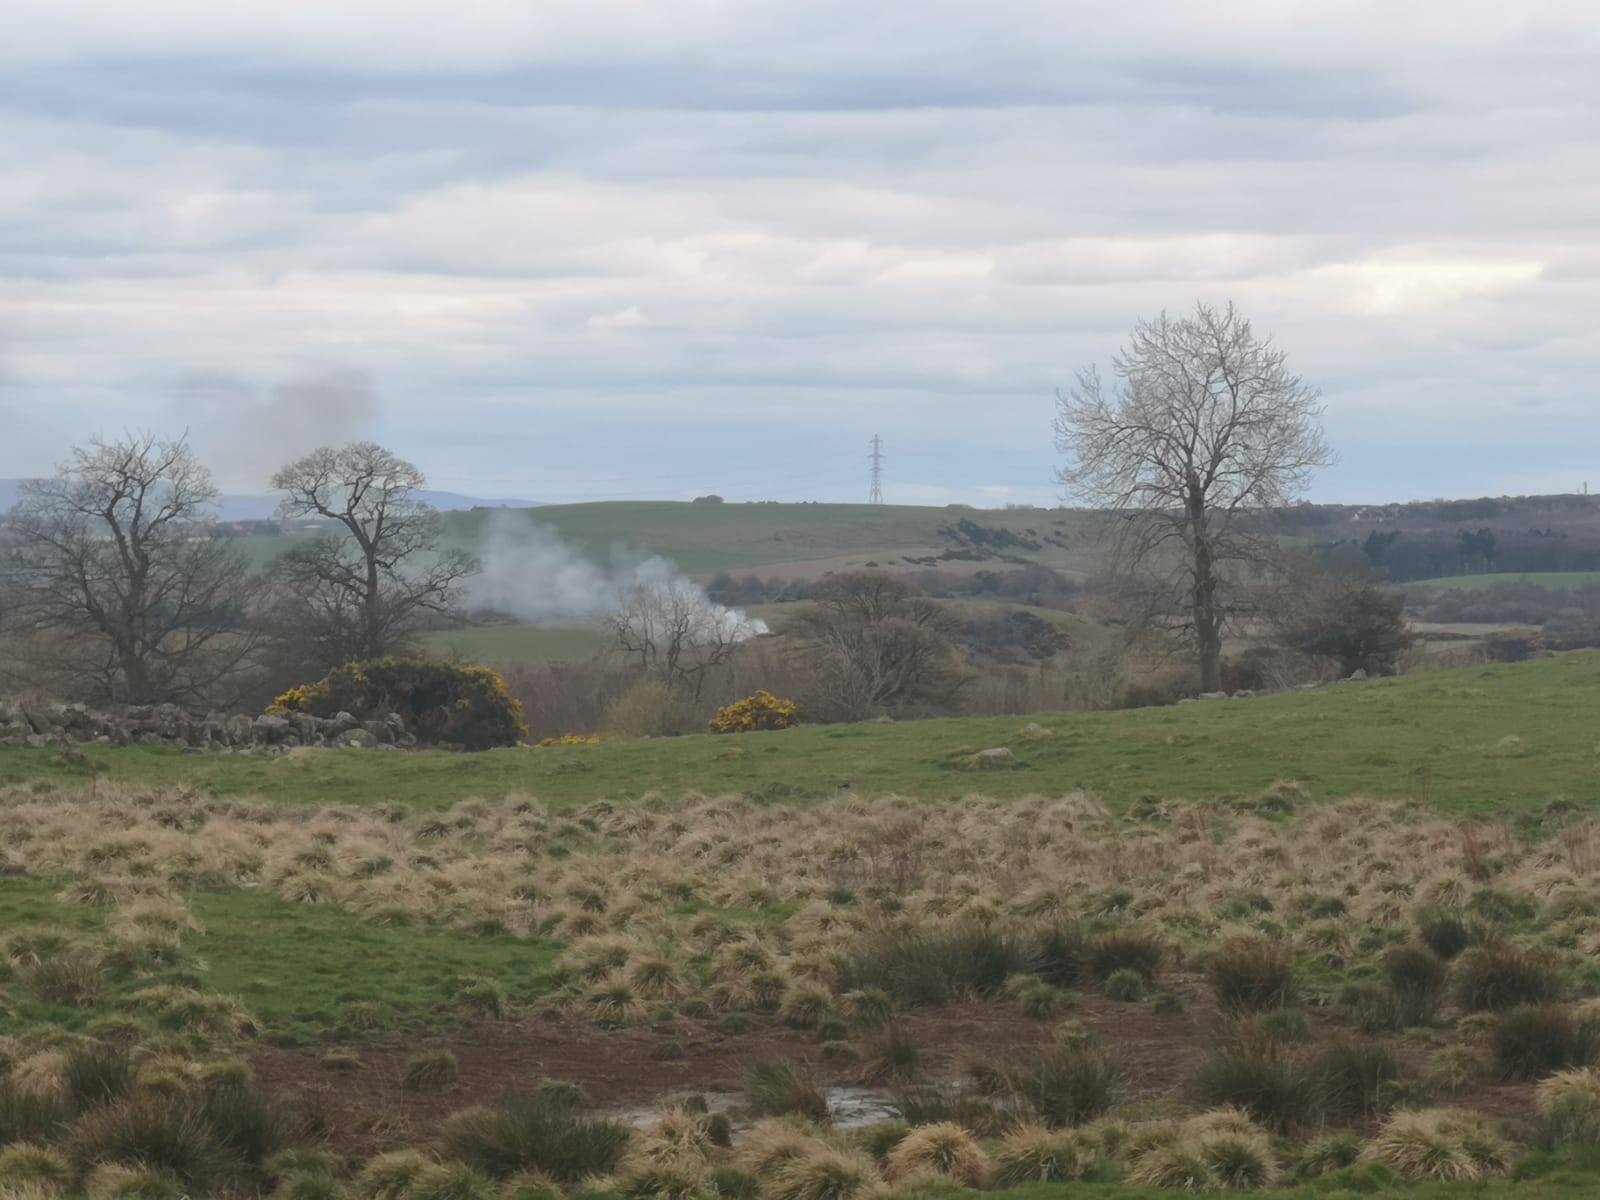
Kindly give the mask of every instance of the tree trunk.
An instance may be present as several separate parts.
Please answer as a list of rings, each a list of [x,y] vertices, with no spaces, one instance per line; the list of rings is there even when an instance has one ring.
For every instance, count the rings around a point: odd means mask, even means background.
[[[1214,558],[1206,524],[1206,515],[1203,495],[1197,485],[1192,485],[1188,509],[1194,556],[1193,577],[1192,616],[1202,692],[1216,692],[1222,690],[1220,670],[1221,644],[1221,622],[1216,605],[1217,584]]]

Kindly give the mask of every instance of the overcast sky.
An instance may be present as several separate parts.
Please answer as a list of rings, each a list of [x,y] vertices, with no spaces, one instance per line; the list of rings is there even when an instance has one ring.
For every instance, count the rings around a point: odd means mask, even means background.
[[[369,435],[416,461],[439,489],[550,500],[663,497],[866,499],[866,441],[884,436],[890,501],[1053,502],[1052,395],[1079,364],[1109,359],[1137,315],[1234,299],[1326,395],[1328,433],[1342,460],[1317,478],[1316,499],[1369,500],[1600,487],[1600,6],[1593,3],[1006,0],[140,0],[4,0],[0,19],[0,477],[41,473],[86,432],[188,428],[229,490],[260,490],[279,461],[322,442]]]

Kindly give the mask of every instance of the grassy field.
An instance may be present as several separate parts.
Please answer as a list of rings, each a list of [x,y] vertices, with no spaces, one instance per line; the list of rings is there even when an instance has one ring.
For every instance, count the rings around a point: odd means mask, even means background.
[[[1600,701],[1600,653],[1575,653],[1530,663],[1479,667],[1239,700],[1107,713],[1040,714],[1046,736],[1024,736],[1030,717],[1008,717],[814,727],[729,738],[694,736],[552,749],[509,749],[474,755],[316,750],[280,756],[186,755],[158,748],[85,748],[83,763],[68,763],[53,749],[0,750],[0,785],[103,780],[192,787],[219,796],[255,796],[292,804],[389,804],[437,809],[465,798],[525,794],[558,806],[659,795],[738,793],[764,802],[807,801],[839,795],[897,793],[935,802],[975,792],[1002,797],[1088,790],[1120,809],[1143,797],[1200,800],[1251,794],[1279,779],[1297,779],[1321,799],[1365,794],[1426,800],[1447,814],[1510,815],[1558,802],[1600,807],[1600,742],[1591,717]],[[968,770],[973,752],[1003,745],[1016,756],[1009,769]]]
[[[55,1172],[50,1199],[214,1194],[556,1200],[516,1170],[552,1172],[569,1195],[671,1200],[879,1200],[969,1193],[958,1184],[1070,1169],[1069,1182],[987,1189],[1010,1200],[1141,1200],[1244,1181],[1286,1197],[1578,1198],[1600,1188],[1600,771],[1600,653],[1586,653],[1269,696],[1115,713],[874,724],[476,754],[301,750],[274,757],[87,747],[81,764],[50,750],[0,750],[0,1197],[29,1169]],[[547,1076],[583,1085],[601,1112],[638,1112],[685,1090],[732,1096],[755,1111],[822,1119],[743,1127],[729,1148],[708,1119],[674,1108],[610,1133],[503,1101]],[[306,1144],[292,1161],[239,1157],[240,1084],[246,1069]],[[916,1127],[828,1128],[829,1098],[865,1087]],[[1557,1126],[1534,1089],[1560,1068],[1595,1102]],[[379,1190],[362,1171],[383,1151],[423,1151],[416,1185]],[[152,1104],[192,1115],[193,1154],[148,1123]],[[99,1163],[170,1170],[138,1188]],[[974,752],[1003,745],[1014,754],[998,768],[974,769]],[[1463,827],[1460,818],[1505,818],[1504,828]],[[204,1174],[225,1158],[233,1184]]]
[[[1506,584],[1529,584],[1553,590],[1571,590],[1600,583],[1600,572],[1590,571],[1560,572],[1498,573],[1453,576],[1417,581],[1406,586],[1415,587],[1432,587],[1456,590],[1475,590]]]
[[[524,510],[473,511],[444,514],[446,544],[479,552],[490,521],[513,538],[520,526],[544,526],[597,562],[606,562],[618,546],[661,554],[692,575],[704,578],[721,571],[760,574],[810,564],[815,571],[876,561],[887,567],[907,557],[936,555],[959,544],[940,531],[963,519],[1025,537],[1031,529],[1041,543],[1039,550],[1008,548],[1003,552],[1078,575],[1095,569],[1103,553],[1095,540],[1100,521],[1088,512],[1059,510],[989,510],[909,506],[830,504],[738,504],[710,505],[657,501],[560,505]],[[291,543],[287,537],[243,538],[239,544],[254,564],[264,564]],[[1065,545],[1043,540],[1055,534]]]
[[[511,624],[496,624],[424,634],[422,641],[431,653],[468,662],[501,664],[512,663],[572,662],[586,659],[612,643],[600,630],[581,627],[557,627]]]

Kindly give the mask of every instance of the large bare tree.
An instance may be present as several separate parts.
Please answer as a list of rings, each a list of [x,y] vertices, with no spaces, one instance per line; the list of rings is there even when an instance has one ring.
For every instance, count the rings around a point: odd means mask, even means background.
[[[1072,496],[1119,513],[1118,567],[1163,582],[1167,592],[1159,607],[1193,640],[1203,691],[1219,690],[1222,634],[1235,609],[1231,585],[1243,572],[1270,559],[1271,542],[1250,528],[1249,512],[1286,504],[1300,493],[1314,468],[1332,461],[1321,430],[1319,393],[1289,369],[1284,352],[1254,330],[1232,304],[1219,309],[1199,303],[1190,315],[1140,320],[1112,364],[1118,383],[1108,387],[1094,366],[1079,371],[1074,388],[1058,397],[1057,443],[1070,460],[1060,477]]]
[[[5,526],[7,623],[16,653],[39,683],[94,702],[211,702],[231,699],[230,680],[250,657],[254,641],[245,626],[252,583],[241,556],[214,527],[215,486],[184,440],[164,440],[145,433],[79,447],[53,477],[25,482]]]
[[[450,613],[459,605],[461,580],[480,569],[477,560],[463,551],[442,548],[438,512],[415,496],[426,480],[415,466],[372,442],[357,442],[338,448],[324,447],[280,469],[271,484],[285,493],[278,510],[282,519],[317,518],[336,524],[338,532],[319,534],[284,553],[271,568],[277,596],[272,624],[308,670],[376,658],[405,650],[427,615]]]

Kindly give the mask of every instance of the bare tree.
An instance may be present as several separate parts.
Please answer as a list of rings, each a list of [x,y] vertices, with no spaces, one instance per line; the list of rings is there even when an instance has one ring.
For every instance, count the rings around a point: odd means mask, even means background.
[[[321,448],[276,472],[271,486],[286,493],[277,510],[282,518],[315,517],[338,524],[339,532],[319,535],[287,551],[271,568],[276,596],[273,621],[282,640],[297,646],[309,669],[381,657],[404,650],[427,615],[452,613],[460,602],[460,581],[480,568],[477,560],[465,552],[440,548],[441,528],[437,512],[414,495],[426,482],[418,468],[374,443],[360,442],[337,448]]]
[[[17,650],[37,680],[96,703],[214,702],[251,655],[255,641],[245,626],[253,584],[241,555],[215,529],[216,488],[184,439],[164,440],[142,433],[107,442],[95,437],[50,478],[26,481],[6,524],[5,583],[7,619]]]
[[[1302,490],[1313,468],[1332,461],[1321,431],[1319,393],[1288,369],[1284,353],[1254,330],[1230,303],[1220,310],[1201,304],[1189,316],[1139,321],[1112,365],[1121,385],[1108,388],[1093,366],[1079,372],[1074,389],[1058,398],[1057,444],[1072,460],[1059,476],[1073,496],[1120,513],[1118,560],[1123,572],[1147,573],[1165,584],[1164,610],[1193,642],[1204,692],[1219,690],[1222,632],[1234,612],[1228,586],[1234,576],[1269,559],[1272,542],[1246,527],[1248,512],[1286,504]]]
[[[643,581],[632,589],[606,620],[618,648],[649,676],[658,680],[669,693],[686,690],[693,699],[699,698],[709,674],[729,660],[739,644],[754,636],[755,629],[740,613],[712,603],[698,585],[682,577]]]
[[[876,712],[920,704],[939,704],[952,699],[965,681],[956,664],[950,638],[955,628],[940,605],[923,595],[907,580],[883,572],[861,571],[833,575],[816,584],[809,594],[811,605],[792,625],[820,693],[817,706],[844,719],[859,719]]]

